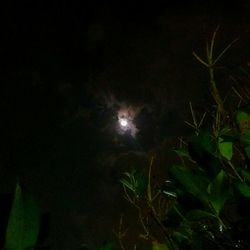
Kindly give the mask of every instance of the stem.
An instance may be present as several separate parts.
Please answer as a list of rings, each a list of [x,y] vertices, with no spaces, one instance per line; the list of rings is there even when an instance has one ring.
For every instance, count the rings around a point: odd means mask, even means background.
[[[138,212],[140,221],[144,231],[145,231],[146,235],[146,238],[149,238],[150,236],[149,230],[148,229],[144,222],[144,221],[141,210],[142,209],[138,208]]]
[[[241,182],[245,182],[243,180],[235,168],[231,162],[232,161],[228,161],[228,163],[231,168],[235,174]]]
[[[226,229],[227,229],[227,227],[221,219],[219,215],[215,209],[214,208],[211,202],[209,201],[208,200],[208,204],[209,208],[213,211],[214,216],[218,221],[223,228]]]
[[[175,250],[173,249],[175,249],[174,245],[173,245],[170,237],[166,229],[162,224],[157,215],[154,208],[151,205],[151,213],[150,213],[152,217],[158,226],[159,226],[163,233],[166,238],[170,244],[171,245],[171,249]]]
[[[176,212],[182,219],[183,221],[187,221],[187,220],[182,214],[176,206],[173,207],[173,208]]]
[[[221,226],[225,229],[227,229],[227,227],[218,215],[217,218]]]
[[[212,95],[218,107],[219,112],[223,115],[225,114],[225,111],[223,106],[223,102],[221,98],[218,90],[216,84],[214,77],[214,71],[213,66],[211,61],[209,64],[209,73],[210,77],[211,91]]]
[[[148,177],[148,182],[147,191],[148,199],[151,203],[152,199],[151,186],[151,172],[154,159],[154,157],[152,157],[151,160],[149,168]]]

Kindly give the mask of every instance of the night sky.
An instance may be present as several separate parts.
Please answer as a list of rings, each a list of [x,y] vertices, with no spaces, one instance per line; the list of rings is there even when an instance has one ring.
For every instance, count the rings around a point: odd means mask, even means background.
[[[125,213],[132,214],[129,206],[123,198],[119,180],[122,172],[128,170],[133,164],[144,169],[147,165],[146,152],[156,152],[161,158],[159,165],[166,166],[168,157],[166,147],[171,144],[175,136],[188,135],[189,131],[183,121],[189,118],[188,102],[192,101],[199,112],[209,109],[210,100],[207,71],[192,57],[192,50],[204,55],[205,42],[210,38],[217,25],[221,25],[218,36],[218,49],[235,39],[240,38],[223,60],[223,69],[218,75],[221,91],[226,91],[228,82],[227,73],[236,71],[240,66],[248,64],[250,55],[250,1],[236,1],[230,5],[225,1],[154,1],[149,4],[142,4],[137,1],[96,1],[31,1],[7,2],[0,7],[1,28],[0,67],[0,99],[1,125],[0,178],[1,208],[4,212],[9,203],[8,194],[13,193],[18,176],[24,190],[32,194],[39,200],[42,210],[50,224],[46,242],[52,249],[69,250],[78,249],[81,244],[101,244],[106,240],[113,239],[112,228],[118,225],[120,214]],[[138,132],[135,137],[118,133],[116,128],[117,116],[121,103],[141,108],[134,118]],[[133,220],[128,217],[128,226],[133,224]]]

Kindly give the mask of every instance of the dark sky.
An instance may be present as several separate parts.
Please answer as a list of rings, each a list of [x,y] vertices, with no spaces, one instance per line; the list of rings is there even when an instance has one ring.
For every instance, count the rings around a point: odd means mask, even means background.
[[[248,63],[250,52],[250,30],[249,1],[235,1],[230,4],[226,1],[154,1],[148,4],[137,1],[94,1],[51,1],[47,3],[40,1],[20,2],[8,1],[0,7],[1,22],[0,75],[1,146],[0,157],[0,194],[13,192],[17,175],[25,190],[32,193],[40,200],[43,211],[50,215],[51,228],[48,241],[53,249],[76,249],[82,243],[100,243],[112,236],[112,226],[116,223],[126,203],[121,201],[122,197],[118,179],[125,165],[134,161],[143,167],[146,160],[140,155],[161,144],[164,139],[187,132],[181,123],[188,115],[187,104],[191,99],[198,109],[210,99],[206,84],[207,76],[203,68],[192,57],[193,50],[203,53],[205,44],[218,24],[221,26],[218,38],[218,49],[239,36],[239,41],[224,59],[225,69],[219,76],[222,83],[227,81],[226,73]],[[140,150],[132,139],[118,136],[113,126],[115,113],[120,101],[133,105],[148,105],[151,111],[143,111],[138,118]],[[121,155],[125,155],[131,151],[129,160],[121,160],[117,166],[114,162]],[[118,101],[111,101],[111,96],[115,97]]]

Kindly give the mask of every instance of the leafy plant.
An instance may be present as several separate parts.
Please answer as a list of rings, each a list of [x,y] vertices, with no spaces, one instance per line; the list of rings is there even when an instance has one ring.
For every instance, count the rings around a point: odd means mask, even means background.
[[[212,36],[211,42],[206,44],[206,60],[202,59],[194,51],[193,56],[208,69],[212,96],[215,102],[215,108],[210,115],[212,122],[205,124],[205,119],[209,114],[205,111],[199,121],[190,102],[190,108],[193,122],[186,122],[194,131],[194,136],[187,141],[182,141],[180,148],[174,150],[181,159],[181,163],[169,167],[169,174],[164,183],[152,182],[151,174],[154,161],[152,157],[149,168],[146,188],[141,184],[145,182],[135,172],[125,173],[126,179],[121,180],[125,193],[125,197],[137,210],[144,233],[143,237],[150,242],[153,250],[164,249],[233,249],[250,249],[248,238],[244,238],[244,233],[241,226],[244,221],[249,221],[250,217],[247,213],[243,216],[240,212],[242,201],[250,203],[250,172],[249,168],[250,154],[250,105],[245,102],[245,106],[239,108],[236,103],[234,112],[227,111],[227,105],[221,96],[215,80],[215,66],[238,39],[235,40],[225,47],[219,55],[214,55],[215,40],[218,27]]]

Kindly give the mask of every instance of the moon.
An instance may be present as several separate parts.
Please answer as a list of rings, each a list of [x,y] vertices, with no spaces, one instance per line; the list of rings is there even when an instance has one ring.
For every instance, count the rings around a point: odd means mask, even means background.
[[[119,120],[121,126],[123,127],[127,127],[128,126],[128,122],[127,119],[123,118],[121,120],[120,118],[120,122]]]

